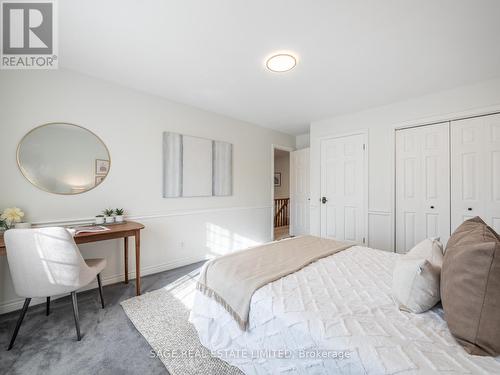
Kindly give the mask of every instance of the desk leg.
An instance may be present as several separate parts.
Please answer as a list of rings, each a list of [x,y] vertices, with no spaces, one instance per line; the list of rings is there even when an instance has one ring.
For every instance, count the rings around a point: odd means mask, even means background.
[[[124,261],[125,279],[125,284],[128,284],[128,244],[128,237],[124,237]]]
[[[140,278],[140,231],[136,231],[135,236],[135,247],[136,267],[136,294],[138,297],[141,293]]]

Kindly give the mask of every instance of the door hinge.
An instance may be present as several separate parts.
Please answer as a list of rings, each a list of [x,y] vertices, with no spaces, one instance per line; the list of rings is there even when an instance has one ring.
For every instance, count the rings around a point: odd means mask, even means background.
[[[363,144],[363,150],[367,149],[366,148],[366,144]]]

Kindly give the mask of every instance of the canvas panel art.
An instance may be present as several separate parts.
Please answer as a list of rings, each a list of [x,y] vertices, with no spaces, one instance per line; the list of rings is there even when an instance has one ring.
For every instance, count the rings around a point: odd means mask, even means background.
[[[169,132],[163,132],[163,198],[210,196],[232,196],[232,147],[231,143],[190,136]]]

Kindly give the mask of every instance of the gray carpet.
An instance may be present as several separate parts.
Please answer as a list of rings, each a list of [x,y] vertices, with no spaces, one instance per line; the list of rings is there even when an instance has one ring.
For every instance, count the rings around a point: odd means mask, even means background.
[[[150,344],[155,353],[163,362],[171,375],[242,375],[243,373],[237,368],[229,365],[225,362],[210,355],[209,351],[201,345],[195,328],[188,320],[189,314],[195,291],[196,279],[188,275],[161,289],[121,302],[125,312],[137,328]]]
[[[18,311],[0,316],[0,374],[72,374],[168,374],[164,365],[158,358],[151,355],[151,347],[126,316],[119,302],[129,299],[135,295],[135,284],[132,280],[128,285],[121,283],[105,286],[104,293],[106,308],[101,310],[97,290],[86,291],[78,294],[81,329],[83,334],[82,341],[77,342],[70,298],[66,297],[52,302],[52,311],[49,317],[45,317],[45,305],[34,306],[28,310],[14,347],[10,352],[6,351],[18,315]],[[159,289],[188,274],[195,275],[202,263],[199,263],[141,278],[143,293]]]

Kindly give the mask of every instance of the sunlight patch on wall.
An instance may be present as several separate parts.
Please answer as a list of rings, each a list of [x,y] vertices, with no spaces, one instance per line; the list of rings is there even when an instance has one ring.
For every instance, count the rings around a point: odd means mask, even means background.
[[[261,244],[261,242],[256,241],[237,233],[232,232],[228,229],[212,223],[207,223],[206,228],[206,245],[210,252],[207,257],[211,258],[227,254],[232,252]]]

